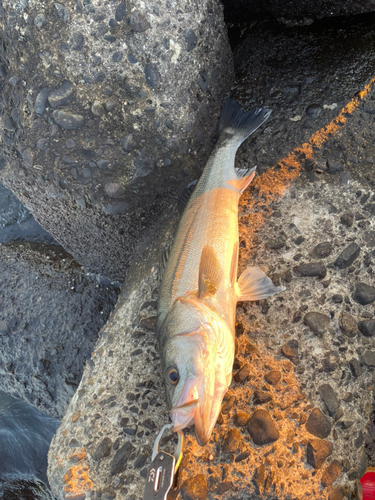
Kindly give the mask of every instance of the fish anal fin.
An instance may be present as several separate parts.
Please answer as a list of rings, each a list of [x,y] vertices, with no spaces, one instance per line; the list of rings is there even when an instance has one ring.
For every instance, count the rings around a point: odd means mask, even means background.
[[[237,275],[238,261],[238,251],[239,245],[237,241],[235,245],[234,245],[232,257],[230,272],[230,282],[232,287],[234,287]]]
[[[270,278],[260,269],[256,267],[248,267],[241,275],[238,281],[238,301],[253,301],[267,298],[285,290],[284,287],[275,286]]]
[[[161,281],[163,277],[171,251],[173,242],[170,242],[165,248],[161,250],[160,255],[159,266],[158,273],[158,277],[159,281]]]
[[[236,169],[236,173],[237,175],[235,179],[226,182],[228,184],[233,186],[242,194],[244,191],[249,185],[253,179],[255,175],[255,173],[256,167],[255,167],[251,169]]]
[[[198,297],[201,298],[203,294],[215,294],[222,280],[222,268],[218,259],[216,253],[213,248],[208,245],[205,245],[202,251],[199,269],[198,294]]]

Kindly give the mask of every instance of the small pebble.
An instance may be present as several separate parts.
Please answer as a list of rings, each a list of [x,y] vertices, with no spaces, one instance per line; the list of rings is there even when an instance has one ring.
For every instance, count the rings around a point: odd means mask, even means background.
[[[319,408],[314,408],[311,412],[309,416],[305,425],[306,430],[311,434],[321,439],[326,438],[330,434],[331,430],[331,426],[330,422],[322,413]]]

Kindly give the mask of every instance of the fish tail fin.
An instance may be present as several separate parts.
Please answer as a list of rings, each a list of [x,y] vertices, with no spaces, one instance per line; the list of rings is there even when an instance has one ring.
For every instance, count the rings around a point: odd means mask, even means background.
[[[224,103],[221,113],[219,125],[219,131],[222,132],[225,128],[225,131],[237,139],[240,145],[245,140],[263,124],[267,120],[271,113],[271,111],[263,107],[259,109],[255,109],[245,112],[242,110],[238,102],[228,97]]]

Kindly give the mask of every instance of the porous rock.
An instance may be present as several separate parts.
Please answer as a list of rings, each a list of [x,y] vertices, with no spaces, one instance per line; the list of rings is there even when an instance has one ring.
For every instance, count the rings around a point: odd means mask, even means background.
[[[149,227],[154,225],[165,209],[173,210],[177,196],[190,181],[197,178],[212,149],[212,139],[216,137],[220,110],[233,75],[232,58],[220,1],[203,0],[192,8],[188,0],[178,2],[178,14],[171,3],[103,0],[99,4],[62,0],[41,13],[37,0],[22,1],[19,9],[12,0],[4,0],[3,9],[14,17],[4,19],[3,31],[9,48],[6,58],[9,63],[2,93],[1,116],[18,115],[22,126],[22,139],[10,117],[4,153],[10,162],[0,172],[1,181],[27,205],[42,226],[88,270],[122,282],[129,267],[129,260],[135,248],[142,254]],[[38,156],[37,169],[22,160],[19,171],[13,164],[20,159],[20,150],[33,150],[40,137],[53,137],[53,145]],[[107,183],[120,184],[125,188],[119,199],[127,208],[125,213],[105,210],[112,198],[103,188]],[[67,169],[63,159],[67,155],[75,162],[75,169]],[[80,144],[94,153],[90,160],[82,154]],[[172,146],[175,161],[163,166],[163,159],[169,158]],[[76,199],[86,199],[85,209],[77,210]],[[67,154],[66,142],[73,137],[76,144]],[[116,102],[103,107],[106,95]],[[99,167],[99,161],[104,162],[105,168]]]

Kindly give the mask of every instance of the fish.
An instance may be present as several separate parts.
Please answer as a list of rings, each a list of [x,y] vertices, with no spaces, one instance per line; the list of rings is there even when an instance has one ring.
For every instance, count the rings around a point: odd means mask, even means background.
[[[162,253],[160,267],[161,281],[158,300],[157,333],[163,374],[173,430],[177,432],[194,423],[198,445],[204,446],[209,440],[220,412],[223,398],[231,382],[235,350],[235,318],[237,302],[263,299],[283,291],[283,287],[275,286],[269,277],[257,267],[248,267],[237,280],[239,245],[238,218],[238,203],[242,194],[254,178],[256,168],[235,169],[235,155],[239,146],[268,119],[270,112],[264,108],[243,112],[237,101],[227,97],[221,112],[219,124],[219,138],[196,185],[188,185],[191,193],[181,217],[173,244]]]

